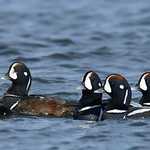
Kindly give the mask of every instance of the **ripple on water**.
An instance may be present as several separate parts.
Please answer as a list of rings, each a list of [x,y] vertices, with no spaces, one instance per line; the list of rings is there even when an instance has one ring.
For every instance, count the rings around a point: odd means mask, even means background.
[[[71,51],[73,52],[61,53],[57,53],[51,54],[45,57],[47,57],[48,58],[60,60],[71,60],[78,59],[82,58],[83,55],[84,54],[75,52]]]
[[[21,55],[21,53],[17,50],[16,49],[10,49],[8,46],[6,49],[5,48],[2,48],[2,50],[0,50],[0,54],[1,56],[8,56],[9,55],[9,56],[12,56],[13,55],[13,56]],[[1,48],[0,48],[1,49]]]
[[[141,123],[141,121],[136,121],[129,124],[129,126],[134,127],[143,127],[148,125],[148,123],[144,122],[144,119]]]
[[[11,60],[13,61],[17,61],[30,62],[37,62],[41,61],[41,59],[36,57],[27,57],[19,56],[21,57],[17,57]]]
[[[97,133],[97,135],[86,135],[79,138],[78,140],[82,142],[88,142],[89,140],[89,142],[93,141],[96,142],[103,142],[107,141],[108,143],[109,140],[108,135],[102,134]]]
[[[78,68],[77,64],[61,64],[58,66],[64,67],[62,68],[74,69]]]
[[[101,41],[106,40],[104,39],[109,40],[113,39],[113,34],[105,32],[97,31],[95,32],[93,32],[91,37],[90,38],[91,40],[100,42]]]
[[[133,146],[130,148],[126,150],[146,150],[147,149],[148,150],[149,148],[145,146],[139,146],[141,145],[137,146]]]
[[[29,42],[22,42],[19,44],[23,47],[29,47],[33,49],[38,48],[47,48],[48,47],[48,43],[42,42],[38,42],[33,41]]]
[[[75,45],[76,44],[72,39],[68,38],[57,38],[53,39],[55,38],[50,38],[49,41],[55,44],[61,45],[62,46],[66,46]]]
[[[110,48],[111,47],[105,46],[101,46],[103,47],[98,48],[93,51],[90,52],[91,54],[100,55],[104,57],[105,56],[109,56],[114,54]]]

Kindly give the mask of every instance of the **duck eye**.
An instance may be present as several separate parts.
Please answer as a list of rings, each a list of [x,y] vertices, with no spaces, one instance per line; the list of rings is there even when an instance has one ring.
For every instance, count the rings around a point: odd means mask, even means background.
[[[23,73],[25,74],[23,75],[28,76],[28,73],[26,72]]]
[[[118,87],[123,90],[124,88],[124,84],[123,86],[122,84]]]

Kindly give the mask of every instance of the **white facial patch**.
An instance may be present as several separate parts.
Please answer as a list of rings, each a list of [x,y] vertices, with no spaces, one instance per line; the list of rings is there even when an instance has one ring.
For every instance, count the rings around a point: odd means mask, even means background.
[[[28,76],[28,73],[26,72],[23,73],[25,74],[23,75]]]
[[[16,64],[13,64],[9,72],[9,77],[15,80],[17,79],[17,73],[16,73],[14,68],[15,68],[16,65],[18,65],[18,63],[14,63]]]
[[[92,90],[92,86],[90,78],[92,73],[93,72],[91,72],[87,74],[84,85],[85,85],[85,86],[88,90]]]
[[[123,90],[124,89],[124,85],[120,85],[119,88]]]
[[[104,86],[104,90],[109,93],[113,92],[112,91],[109,81],[109,80],[111,76],[107,78]]]
[[[147,87],[146,83],[145,78],[147,74],[144,74],[146,75],[142,75],[144,76],[142,77],[139,85],[140,89],[145,90],[143,91],[147,91]]]

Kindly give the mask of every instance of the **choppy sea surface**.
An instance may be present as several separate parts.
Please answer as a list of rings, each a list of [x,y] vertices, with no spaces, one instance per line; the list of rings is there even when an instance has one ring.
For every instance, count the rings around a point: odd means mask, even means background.
[[[80,96],[80,90],[78,90],[82,76],[87,70],[94,70],[98,72],[103,81],[108,73],[120,73],[124,75],[132,86],[136,85],[142,72],[150,70],[150,4],[149,0],[100,0],[63,0],[59,1],[53,0],[27,0],[23,1],[15,0],[0,0],[0,76],[3,76],[7,71],[9,65],[16,60],[21,60],[30,68],[33,78],[32,88],[30,94],[48,94],[70,100],[78,100]],[[16,117],[12,117],[4,120],[0,120],[0,149],[9,150],[82,150],[94,150],[98,149],[103,150],[150,150],[150,118],[143,118],[131,120],[106,120],[102,122],[94,123],[63,118]],[[11,83],[0,79],[0,95],[2,95]],[[141,94],[134,90],[133,93],[133,98],[138,102],[140,98]]]

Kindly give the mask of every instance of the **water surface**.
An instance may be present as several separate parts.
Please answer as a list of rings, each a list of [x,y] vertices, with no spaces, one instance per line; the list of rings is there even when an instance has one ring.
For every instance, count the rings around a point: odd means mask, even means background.
[[[80,84],[81,78],[84,73],[90,69],[97,71],[103,80],[108,73],[120,73],[125,75],[133,87],[136,84],[142,72],[149,70],[150,42],[150,4],[148,0],[138,1],[140,0],[128,0],[124,1],[120,0],[103,0],[99,1],[93,0],[78,0],[74,1],[66,0],[57,1],[53,0],[28,0],[24,1],[14,0],[0,0],[0,74],[2,77],[7,70],[9,64],[17,60],[21,60],[27,64],[31,70],[33,78],[32,88],[30,93],[35,94],[48,94],[60,97],[69,100],[79,100],[80,92],[77,88]],[[14,117],[4,120],[0,120],[0,149],[23,150],[31,150],[35,149],[46,150],[75,150],[87,149],[120,150],[134,150],[149,149],[149,133],[150,119],[126,120],[107,120],[97,123],[91,123],[84,121],[75,121],[70,119],[24,117]],[[8,87],[10,83],[1,80],[0,85],[0,93],[3,94]],[[133,96],[138,103],[140,95],[139,92],[133,91]]]

